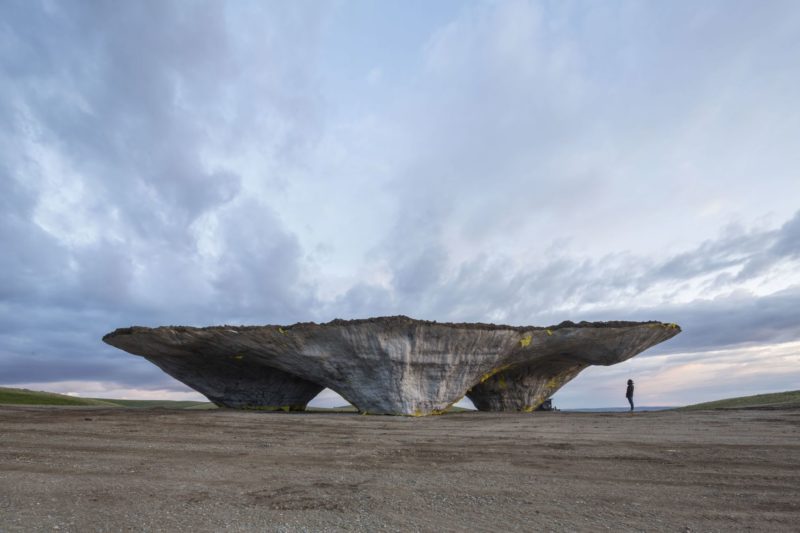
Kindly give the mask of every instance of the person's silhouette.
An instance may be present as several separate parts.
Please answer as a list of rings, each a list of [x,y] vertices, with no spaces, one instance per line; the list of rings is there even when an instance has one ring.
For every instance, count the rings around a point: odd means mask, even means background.
[[[634,390],[634,383],[632,379],[629,379],[627,383],[626,397],[630,405],[630,411],[634,411],[634,404],[633,400]]]

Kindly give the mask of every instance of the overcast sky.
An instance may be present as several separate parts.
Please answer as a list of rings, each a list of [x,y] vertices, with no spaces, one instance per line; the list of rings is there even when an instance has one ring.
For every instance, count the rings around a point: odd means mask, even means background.
[[[800,388],[800,4],[794,1],[548,2],[274,2],[62,1],[2,0],[0,12],[0,384],[92,396],[191,399],[199,396],[145,361],[101,343],[102,334],[124,325],[274,324],[400,314],[422,319],[545,325],[567,320],[657,320],[680,323],[683,334],[623,364],[589,369],[555,396],[560,408],[623,405],[625,380],[636,379],[639,404],[674,405],[747,394]],[[327,391],[316,403],[342,403]]]

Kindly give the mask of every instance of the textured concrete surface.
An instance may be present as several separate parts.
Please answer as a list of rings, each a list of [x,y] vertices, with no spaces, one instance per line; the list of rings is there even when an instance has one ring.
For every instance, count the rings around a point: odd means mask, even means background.
[[[589,365],[588,364],[555,358],[551,358],[523,365],[498,373],[472,388],[466,395],[479,411],[520,411],[531,412]]]
[[[303,411],[306,406],[325,387],[262,364],[255,360],[209,348],[199,352],[188,351],[181,355],[150,357],[146,358],[167,373],[206,396],[217,405],[225,407],[268,410]]]
[[[231,375],[239,376],[231,362],[253,368],[265,367],[267,376],[275,369],[321,387],[328,387],[337,392],[363,412],[375,414],[425,415],[440,412],[459,400],[469,391],[487,406],[515,405],[514,410],[529,408],[541,395],[539,390],[517,395],[526,399],[513,402],[502,388],[492,386],[478,387],[498,374],[526,365],[530,369],[560,367],[560,360],[572,365],[615,364],[677,334],[681,330],[676,325],[650,322],[563,323],[549,328],[500,326],[491,324],[451,324],[416,320],[401,316],[348,321],[336,320],[325,324],[301,323],[290,326],[250,326],[121,328],[105,336],[103,341],[128,352],[146,357],[177,378],[192,386],[191,381],[207,383],[215,370],[202,368],[210,362],[224,360]],[[545,374],[544,388],[554,389],[552,379],[567,381],[561,369],[555,377]],[[252,390],[258,390],[258,375],[248,370]],[[490,398],[495,391],[503,392],[496,401]],[[293,400],[288,405],[301,405],[300,401]],[[185,377],[193,373],[201,379]],[[537,365],[541,360],[552,363]],[[265,381],[264,388],[273,386]]]
[[[114,343],[119,341],[124,345],[142,343],[140,352],[135,347],[127,350],[143,356],[171,376],[206,396],[209,400],[222,407],[268,410],[299,411],[304,410],[309,401],[323,390],[323,386],[264,364],[259,359],[244,356],[229,348],[228,344],[214,335],[199,335],[192,338],[191,342],[185,342],[186,335],[170,334],[171,328],[159,328],[155,331],[144,328],[134,328],[130,331],[153,331],[153,335],[134,334],[117,336],[114,341],[108,342],[108,335],[104,340],[115,346],[123,347]]]

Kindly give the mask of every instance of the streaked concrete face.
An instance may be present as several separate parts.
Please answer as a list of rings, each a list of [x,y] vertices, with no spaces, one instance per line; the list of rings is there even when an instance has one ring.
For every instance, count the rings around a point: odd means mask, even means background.
[[[103,337],[104,342],[134,354],[144,356],[167,373],[209,397],[213,402],[230,407],[302,409],[324,386],[333,389],[366,414],[426,415],[441,412],[467,394],[480,410],[531,410],[589,365],[609,365],[621,362],[681,332],[677,325],[657,322],[603,322],[575,324],[568,322],[546,328],[530,326],[518,327],[476,323],[456,324],[429,322],[401,316],[348,321],[336,320],[325,324],[301,323],[290,326],[121,328]]]

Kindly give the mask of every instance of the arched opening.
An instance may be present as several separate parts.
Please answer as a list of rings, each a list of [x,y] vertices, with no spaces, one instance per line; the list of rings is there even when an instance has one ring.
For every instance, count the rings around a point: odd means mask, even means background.
[[[329,388],[325,388],[309,402],[306,408],[307,411],[326,411],[330,410],[335,411],[356,411],[356,408],[339,394]]]
[[[468,397],[464,396],[461,400],[452,405],[453,407],[462,409],[467,410],[473,411],[477,410],[472,401]]]
[[[329,388],[325,388],[309,402],[306,408],[307,411],[320,411],[353,412],[358,409],[340,395]],[[476,409],[470,399],[466,396],[452,406],[458,410],[464,410],[475,411]]]

